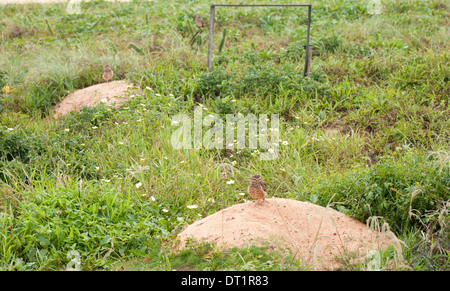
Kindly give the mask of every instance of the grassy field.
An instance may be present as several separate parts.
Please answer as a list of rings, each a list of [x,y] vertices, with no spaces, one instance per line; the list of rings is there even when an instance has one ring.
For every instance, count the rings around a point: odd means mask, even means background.
[[[209,1],[135,1],[128,3],[93,1],[81,4],[81,14],[67,14],[66,4],[0,5],[0,270],[64,270],[78,254],[82,270],[115,269],[120,268],[154,270],[182,269],[219,270],[302,270],[308,268],[285,254],[270,254],[259,248],[222,252],[209,245],[196,245],[180,254],[171,252],[171,239],[186,224],[244,200],[249,176],[259,172],[269,185],[269,196],[295,199],[332,207],[364,222],[372,216],[387,224],[403,242],[400,265],[393,250],[384,253],[382,269],[431,270],[450,270],[450,169],[449,48],[450,6],[443,0],[383,0],[381,14],[368,14],[367,0],[313,0],[311,42],[314,48],[311,75],[303,78],[306,31],[306,10],[296,8],[216,9],[214,72],[209,73],[206,67],[207,29],[198,33],[193,21],[195,13],[209,21]],[[205,114],[280,114],[280,153],[277,159],[264,162],[254,150],[176,150],[171,146],[172,116],[181,113],[193,116],[193,106],[201,104]],[[128,79],[144,89],[124,107],[115,110],[103,105],[68,115],[58,120],[51,119],[53,106],[71,91],[103,82],[101,74],[104,63],[111,64],[115,72],[114,80]],[[368,266],[344,264],[344,269],[365,270]],[[291,3],[295,1],[270,1],[274,3]]]

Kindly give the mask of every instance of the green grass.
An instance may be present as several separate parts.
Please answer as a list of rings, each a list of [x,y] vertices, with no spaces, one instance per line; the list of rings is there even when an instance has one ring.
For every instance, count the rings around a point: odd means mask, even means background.
[[[158,270],[178,269],[213,270],[301,270],[309,268],[287,255],[256,248],[220,251],[213,246],[195,245],[181,253],[171,252],[170,242],[181,228],[188,223],[244,200],[249,174],[260,173],[268,183],[270,196],[308,201],[324,206],[330,203],[338,210],[365,222],[370,217],[381,217],[404,243],[402,266],[387,264],[385,269],[449,270],[450,129],[448,4],[440,0],[382,1],[383,9],[380,15],[368,14],[365,0],[337,0],[333,1],[313,1],[311,43],[314,48],[311,77],[303,78],[306,32],[306,10],[273,8],[243,9],[217,8],[216,17],[214,72],[206,70],[207,30],[196,33],[192,15],[198,14],[208,21],[208,1],[135,1],[128,3],[93,1],[81,5],[82,15],[68,14],[64,4],[0,5],[0,270],[64,270],[70,261],[69,252],[75,249],[80,255],[82,269],[135,269]],[[181,113],[193,116],[193,106],[202,104],[204,114],[280,114],[280,156],[273,161],[262,161],[252,150],[176,150],[171,146],[172,116]],[[101,73],[104,63],[111,63],[117,79],[128,79],[144,89],[124,107],[116,110],[104,105],[73,112],[57,121],[51,118],[54,105],[72,91],[102,82]],[[343,269],[364,269],[368,266],[347,263]],[[386,251],[384,261],[394,261],[394,252]],[[185,206],[198,204],[195,210]]]

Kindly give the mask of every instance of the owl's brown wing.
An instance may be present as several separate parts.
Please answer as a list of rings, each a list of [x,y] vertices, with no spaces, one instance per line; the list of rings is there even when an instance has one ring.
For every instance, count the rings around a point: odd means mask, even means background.
[[[265,192],[267,192],[267,184],[263,181],[262,180],[261,185],[262,187]]]

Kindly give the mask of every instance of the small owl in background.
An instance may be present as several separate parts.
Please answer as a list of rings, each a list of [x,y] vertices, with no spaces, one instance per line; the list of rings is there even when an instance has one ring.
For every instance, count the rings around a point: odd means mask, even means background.
[[[267,185],[263,180],[262,176],[258,174],[256,174],[251,176],[249,185],[248,190],[250,196],[255,199],[258,199],[258,204],[260,204],[260,201],[264,201],[267,194]]]
[[[108,64],[104,66],[104,68],[103,75],[102,75],[104,80],[108,82],[113,76],[114,74],[112,69],[110,65]]]
[[[195,24],[196,24],[198,28],[202,29],[204,25],[204,21],[200,16],[196,15],[195,16]]]

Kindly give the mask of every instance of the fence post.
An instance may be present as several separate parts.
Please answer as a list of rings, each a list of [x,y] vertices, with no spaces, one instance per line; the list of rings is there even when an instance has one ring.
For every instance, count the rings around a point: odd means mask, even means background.
[[[311,62],[312,58],[312,52],[310,46],[310,34],[311,14],[311,10],[312,6],[310,4],[308,7],[308,15],[307,34],[306,52],[305,55],[305,66],[304,75],[305,77],[309,75],[310,71]]]
[[[214,26],[215,10],[215,6],[211,4],[210,11],[209,31],[208,51],[207,66],[210,73],[212,70],[212,62],[213,44],[213,40]]]

